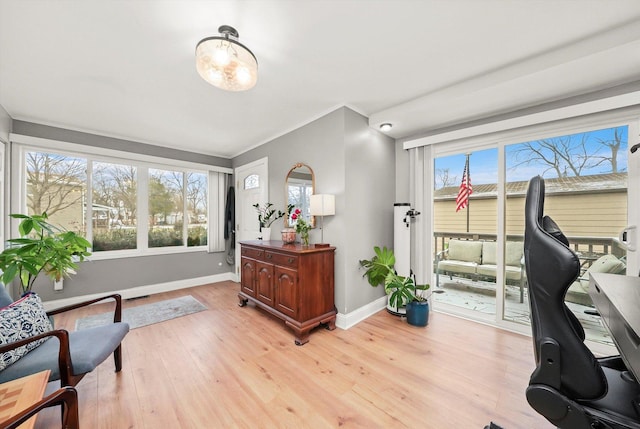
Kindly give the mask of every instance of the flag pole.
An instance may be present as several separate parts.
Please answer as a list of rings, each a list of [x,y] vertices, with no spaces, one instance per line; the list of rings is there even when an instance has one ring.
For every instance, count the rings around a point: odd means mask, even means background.
[[[467,200],[466,215],[466,231],[468,234],[470,227],[470,194]],[[471,153],[467,153],[466,156],[466,179],[467,183],[466,184],[468,188],[468,186],[470,174],[469,167],[469,160]]]

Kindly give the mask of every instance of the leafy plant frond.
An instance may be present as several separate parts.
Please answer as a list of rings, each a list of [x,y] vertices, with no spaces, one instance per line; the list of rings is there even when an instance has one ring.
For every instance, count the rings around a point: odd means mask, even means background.
[[[77,268],[77,262],[82,261],[92,254],[88,250],[92,245],[84,238],[71,231],[67,231],[49,223],[47,213],[31,216],[20,214],[10,214],[12,218],[21,219],[18,229],[22,237],[8,240],[10,246],[0,253],[0,269],[2,273],[1,279],[4,284],[8,284],[16,278],[20,280],[22,291],[26,292],[30,291],[36,278],[42,273],[57,281],[74,273]]]

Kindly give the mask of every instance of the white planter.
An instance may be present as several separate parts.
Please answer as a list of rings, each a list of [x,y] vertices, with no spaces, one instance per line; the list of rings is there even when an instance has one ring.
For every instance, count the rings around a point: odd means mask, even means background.
[[[271,236],[271,228],[264,228],[263,226],[261,233],[261,239],[265,241],[269,241]]]

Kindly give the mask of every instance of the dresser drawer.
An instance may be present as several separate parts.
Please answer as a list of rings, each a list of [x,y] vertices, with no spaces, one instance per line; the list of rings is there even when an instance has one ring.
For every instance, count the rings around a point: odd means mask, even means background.
[[[263,249],[259,249],[249,248],[243,246],[241,249],[241,255],[243,256],[252,258],[257,259],[263,259],[264,254],[264,250]]]
[[[266,251],[265,254],[265,261],[270,262],[276,265],[294,268],[297,268],[298,264],[298,256],[294,255],[283,254],[274,252]]]

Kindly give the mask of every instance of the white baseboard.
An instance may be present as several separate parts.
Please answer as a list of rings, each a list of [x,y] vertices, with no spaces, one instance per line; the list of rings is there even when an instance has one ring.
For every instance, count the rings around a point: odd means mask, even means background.
[[[86,301],[110,294],[120,294],[123,299],[127,299],[187,288],[212,283],[224,281],[234,281],[235,277],[233,273],[228,272],[219,274],[195,278],[137,287],[126,289],[73,297],[47,301],[43,303],[45,310],[49,310]]]
[[[354,326],[358,323],[381,310],[386,308],[387,302],[387,297],[386,295],[374,301],[347,314],[338,313],[336,319],[336,326],[342,329],[348,329]]]

